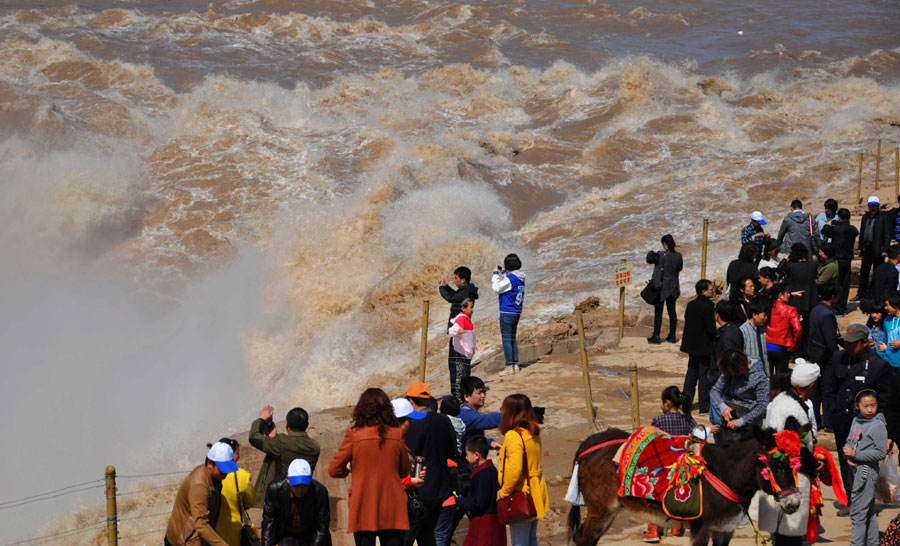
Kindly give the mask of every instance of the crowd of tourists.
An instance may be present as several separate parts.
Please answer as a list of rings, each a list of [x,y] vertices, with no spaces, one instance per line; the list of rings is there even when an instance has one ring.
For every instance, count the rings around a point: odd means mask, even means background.
[[[549,496],[542,469],[542,450],[539,417],[526,394],[507,395],[498,413],[482,413],[488,388],[479,377],[468,375],[459,384],[462,405],[452,394],[436,400],[423,382],[410,384],[405,396],[391,400],[383,390],[371,387],[362,393],[352,413],[351,424],[337,452],[328,463],[327,472],[331,478],[350,478],[347,531],[358,545],[407,546],[447,546],[463,516],[469,520],[464,546],[506,546],[508,529],[512,545],[537,546],[537,523],[549,510]],[[238,467],[240,447],[234,439],[224,438],[209,447],[205,462],[190,472],[178,490],[163,542],[168,546],[207,544],[213,546],[327,546],[332,543],[329,495],[326,486],[311,477],[321,454],[319,444],[307,434],[308,414],[300,407],[287,412],[284,432],[279,432],[273,421],[273,407],[265,406],[251,425],[249,443],[266,454],[255,484],[247,471]],[[247,507],[263,508],[259,532],[248,522]],[[500,443],[484,435],[488,429],[498,429],[503,436]],[[488,451],[499,448],[500,469],[495,467]],[[526,510],[520,510],[521,499],[530,499]]]
[[[884,211],[877,196],[870,196],[858,229],[852,222],[852,213],[831,198],[824,202],[824,211],[815,216],[803,210],[802,202],[794,200],[777,233],[767,233],[765,215],[755,210],[741,231],[738,257],[728,264],[722,294],[710,279],[695,282],[696,297],[685,308],[680,350],[689,356],[680,398],[668,397],[673,408],[680,402],[707,415],[716,429],[716,442],[728,442],[750,437],[754,426],[797,430],[808,437],[811,451],[821,433],[834,435],[843,483],[847,485],[848,502],[837,514],[852,517],[852,545],[877,546],[879,539],[874,504],[879,462],[892,453],[894,442],[900,438],[900,238],[900,208]],[[661,238],[662,250],[649,252],[645,260],[655,268],[642,296],[655,310],[651,344],[678,343],[676,303],[683,261],[670,234]],[[774,504],[759,502],[759,527],[772,533],[775,546],[801,544],[806,536],[810,485],[806,484],[805,506],[792,516],[778,515]],[[837,321],[854,301],[868,317],[867,323],[839,329]],[[856,295],[851,301],[851,261],[858,256],[861,261]],[[660,338],[664,305],[668,311],[668,337]],[[643,539],[657,543],[659,536],[652,528]]]
[[[448,365],[450,394],[437,400],[422,381],[411,384],[404,397],[391,400],[383,390],[371,387],[362,393],[352,413],[351,425],[326,471],[331,478],[350,478],[348,528],[358,546],[448,546],[462,518],[469,517],[464,546],[506,546],[508,533],[513,546],[537,546],[537,522],[549,511],[549,499],[543,474],[540,429],[543,411],[522,394],[506,396],[498,413],[482,413],[488,388],[480,378],[471,375],[471,361],[476,349],[472,317],[479,290],[471,281],[471,270],[463,266],[454,269],[452,285],[441,279],[438,292],[450,304]],[[205,463],[195,468],[183,482],[177,494],[164,539],[166,546],[205,544],[212,546],[326,546],[332,544],[329,496],[325,485],[311,478],[321,455],[319,443],[308,435],[309,414],[300,407],[287,411],[283,432],[278,431],[273,419],[274,407],[266,405],[250,426],[249,444],[266,454],[255,483],[246,470],[237,468],[241,446],[229,437],[209,446]],[[525,277],[519,257],[510,253],[491,275],[492,289],[498,294],[500,334],[505,360],[503,376],[520,372],[516,334],[525,296]],[[259,531],[250,524],[247,511],[251,506],[263,509]],[[489,429],[498,429],[503,438],[497,440],[484,436]],[[499,449],[499,470],[488,453]],[[498,505],[507,506],[498,516]]]
[[[652,424],[673,435],[711,436],[720,444],[752,437],[754,426],[797,431],[812,453],[821,434],[833,434],[838,453],[840,481],[847,485],[847,503],[838,513],[852,517],[852,545],[875,546],[879,538],[874,502],[879,463],[893,451],[893,441],[900,438],[900,219],[899,210],[884,211],[874,195],[857,230],[850,211],[829,198],[818,216],[805,212],[800,201],[794,200],[776,235],[767,232],[764,214],[754,210],[741,232],[738,256],[727,267],[723,291],[707,278],[695,282],[696,297],[685,306],[681,341],[677,336],[682,257],[671,234],[661,237],[662,250],[649,252],[645,260],[655,268],[642,297],[655,307],[651,344],[678,343],[689,358],[682,388],[669,387],[661,394],[661,413]],[[457,267],[451,284],[441,279],[438,292],[451,306],[447,325],[449,394],[437,400],[423,382],[412,383],[403,397],[391,400],[380,388],[365,389],[354,408],[349,429],[326,471],[333,478],[350,478],[347,529],[357,545],[449,546],[461,519],[469,518],[464,546],[507,545],[507,533],[513,546],[537,544],[537,523],[550,509],[542,467],[539,409],[523,394],[508,395],[497,413],[483,413],[488,387],[470,372],[476,344],[473,313],[478,294],[469,267]],[[228,437],[210,445],[206,460],[186,477],[177,494],[164,541],[167,546],[201,543],[216,546],[323,546],[332,544],[329,496],[325,485],[311,478],[321,454],[319,444],[306,433],[310,417],[301,407],[287,411],[283,433],[275,426],[272,406],[264,406],[250,427],[249,443],[266,455],[256,480],[238,466],[240,446]],[[501,376],[520,372],[516,334],[525,294],[525,277],[519,257],[510,253],[492,272],[491,285],[499,300],[499,324],[505,363]],[[809,479],[797,478],[804,505],[794,514],[783,514],[765,495],[754,501],[753,510],[761,530],[771,533],[775,546],[800,545],[807,536],[811,507]],[[867,323],[839,329],[837,321],[854,302],[869,316]],[[855,297],[850,301],[851,261],[858,255],[862,261]],[[248,523],[248,507],[263,508],[259,533]],[[708,415],[712,427],[699,427],[691,416],[692,409]],[[665,530],[651,525],[642,539],[657,543]],[[668,316],[668,336],[661,338],[664,307]],[[495,428],[504,436],[495,440],[484,435]],[[488,452],[499,448],[498,469]],[[683,535],[683,528],[675,526],[672,535]]]

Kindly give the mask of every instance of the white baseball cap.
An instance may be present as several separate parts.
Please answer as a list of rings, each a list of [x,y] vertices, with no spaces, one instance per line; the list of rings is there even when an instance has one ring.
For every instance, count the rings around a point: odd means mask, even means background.
[[[234,460],[234,453],[232,449],[228,444],[221,442],[217,442],[210,448],[207,454],[207,458],[215,463],[219,470],[226,474],[227,474],[237,471],[238,467]]]
[[[878,196],[872,195],[870,196],[869,196],[867,200],[867,204],[871,205],[872,204],[880,205],[880,200]]]
[[[425,418],[426,414],[423,412],[415,410],[409,400],[405,398],[396,398],[391,401],[391,403],[395,417],[399,419],[406,417],[417,420]]]
[[[312,472],[309,463],[303,459],[296,459],[291,462],[288,471],[288,481],[291,486],[304,485],[309,485],[311,482],[311,476]]]
[[[750,217],[751,219],[752,220],[757,222],[761,225],[766,225],[766,221],[764,219],[763,214],[759,211],[753,211]]]

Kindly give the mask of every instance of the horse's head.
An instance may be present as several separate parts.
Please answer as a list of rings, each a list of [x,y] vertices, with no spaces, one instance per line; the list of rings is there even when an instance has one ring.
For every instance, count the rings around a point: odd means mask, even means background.
[[[797,478],[798,472],[811,476],[815,473],[816,461],[802,443],[798,433],[791,431],[776,432],[771,429],[761,429],[755,426],[754,433],[759,446],[757,456],[757,479],[760,490],[775,497],[780,509],[787,514],[793,514],[800,506],[800,497]]]

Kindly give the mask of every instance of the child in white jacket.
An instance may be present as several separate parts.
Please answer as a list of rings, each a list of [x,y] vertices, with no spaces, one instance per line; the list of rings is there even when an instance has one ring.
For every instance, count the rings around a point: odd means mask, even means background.
[[[475,352],[475,333],[471,318],[474,308],[474,300],[466,298],[461,305],[461,313],[452,319],[448,332],[452,339],[454,349],[458,355],[453,358],[457,361],[451,364],[450,385],[452,394],[463,403],[462,397],[459,387],[463,378],[470,376],[471,366],[471,360]]]

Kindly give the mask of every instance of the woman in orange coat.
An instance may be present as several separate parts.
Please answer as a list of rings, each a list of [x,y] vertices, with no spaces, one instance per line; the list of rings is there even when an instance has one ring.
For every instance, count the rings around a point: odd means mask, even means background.
[[[776,284],[771,291],[776,297],[770,313],[769,324],[766,330],[766,342],[769,362],[773,369],[769,371],[769,376],[773,377],[776,373],[788,373],[789,352],[796,352],[802,333],[802,326],[797,309],[787,303],[792,296],[786,284]]]
[[[381,546],[402,546],[405,532],[409,527],[407,512],[407,495],[401,480],[409,476],[409,462],[403,435],[389,399],[381,389],[369,388],[363,392],[353,412],[351,425],[338,451],[327,467],[329,475],[334,478],[343,478],[350,475],[352,466],[353,481],[350,488],[348,532],[353,533],[356,546],[374,546],[378,537]]]
[[[500,467],[498,500],[522,491],[529,491],[536,509],[536,518],[517,522],[509,524],[512,546],[537,546],[537,520],[541,519],[549,510],[549,498],[548,489],[542,471],[542,448],[539,425],[530,400],[525,394],[513,394],[504,399],[501,409],[502,417],[499,429],[505,435],[500,454]],[[524,464],[523,459],[527,459],[527,478]]]

